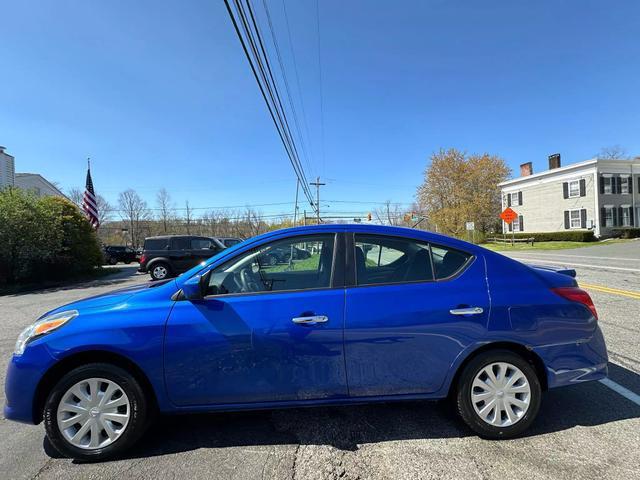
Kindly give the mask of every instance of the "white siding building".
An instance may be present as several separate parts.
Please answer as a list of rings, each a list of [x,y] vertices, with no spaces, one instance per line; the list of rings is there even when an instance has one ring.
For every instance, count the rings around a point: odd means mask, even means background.
[[[14,186],[15,182],[15,162],[14,157],[10,155],[5,152],[5,147],[0,146],[0,190],[6,187]]]
[[[578,229],[594,231],[596,236],[609,236],[613,229],[636,226],[640,225],[640,157],[628,160],[615,160],[593,159],[561,167],[559,155],[554,155],[549,158],[549,170],[534,175],[531,162],[521,165],[521,176],[501,183],[503,209],[510,206],[519,216],[510,226],[503,222],[503,232],[552,232]]]

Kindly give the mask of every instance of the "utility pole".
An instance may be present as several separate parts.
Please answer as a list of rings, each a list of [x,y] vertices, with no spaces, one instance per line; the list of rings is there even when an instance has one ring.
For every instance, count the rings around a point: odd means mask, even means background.
[[[311,185],[316,187],[316,211],[317,223],[319,226],[320,222],[320,203],[319,196],[320,186],[323,186],[327,184],[323,183],[320,183],[320,178],[318,175],[315,182],[310,182],[310,186]]]
[[[296,185],[295,205],[294,209],[293,226],[296,226],[297,219],[298,205],[298,198],[300,182],[297,178]]]

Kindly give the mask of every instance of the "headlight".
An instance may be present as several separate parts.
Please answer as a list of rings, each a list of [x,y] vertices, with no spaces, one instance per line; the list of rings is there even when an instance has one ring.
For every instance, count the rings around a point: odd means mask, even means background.
[[[22,331],[17,340],[14,351],[14,355],[20,355],[23,353],[28,342],[32,339],[50,332],[62,326],[69,321],[79,315],[78,311],[74,310],[70,310],[47,316],[39,320]]]

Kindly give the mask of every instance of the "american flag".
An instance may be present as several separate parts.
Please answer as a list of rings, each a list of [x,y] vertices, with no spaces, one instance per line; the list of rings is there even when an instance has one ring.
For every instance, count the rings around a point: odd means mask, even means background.
[[[85,190],[82,202],[82,208],[88,220],[95,230],[99,227],[98,211],[96,198],[90,171],[90,166],[88,166]]]

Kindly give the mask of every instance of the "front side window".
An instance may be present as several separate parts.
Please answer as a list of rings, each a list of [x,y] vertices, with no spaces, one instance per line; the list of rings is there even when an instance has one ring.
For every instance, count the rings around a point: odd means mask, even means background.
[[[194,250],[209,249],[215,248],[215,244],[209,239],[201,238],[193,238],[195,239],[191,239],[191,243],[190,248]]]
[[[279,240],[241,254],[213,270],[209,278],[208,295],[268,292],[327,288],[331,287],[331,277],[333,265],[335,234],[324,234],[293,237],[288,239]]]
[[[569,182],[569,189],[568,193],[570,198],[577,197],[581,196],[580,195],[580,180],[577,180]]]
[[[571,210],[570,213],[570,228],[574,229],[577,228],[581,228],[581,221],[580,210]]]

